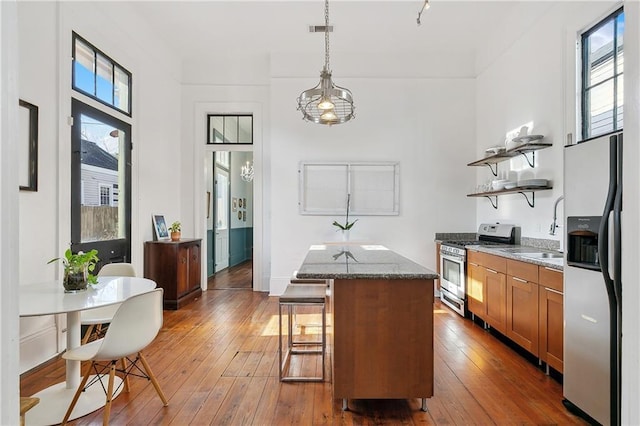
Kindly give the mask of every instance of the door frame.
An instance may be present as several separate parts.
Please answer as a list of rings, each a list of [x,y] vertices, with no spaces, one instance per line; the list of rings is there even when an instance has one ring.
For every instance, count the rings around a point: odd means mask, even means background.
[[[71,247],[74,252],[80,250],[88,250],[85,246],[89,245],[99,251],[100,261],[98,265],[98,269],[105,263],[109,263],[110,258],[105,254],[111,252],[116,254],[115,258],[131,263],[132,231],[132,189],[133,185],[131,168],[133,151],[132,146],[132,128],[131,124],[88,103],[75,98],[71,98],[71,117],[79,116],[77,121],[74,117],[74,124],[71,128],[70,135],[71,152],[70,165],[70,213]],[[127,187],[124,192],[124,197],[120,197],[123,192],[119,192],[119,199],[125,203],[124,238],[86,243],[81,243],[81,222],[72,218],[80,216],[80,205],[82,201],[82,192],[81,167],[79,139],[73,139],[79,136],[81,123],[79,117],[83,114],[88,115],[114,127],[126,129],[124,154],[125,180]],[[76,197],[80,197],[80,202],[74,203]],[[122,250],[113,249],[120,246]]]
[[[252,202],[254,218],[253,227],[254,254],[253,259],[253,290],[269,292],[269,276],[265,266],[269,264],[267,242],[265,236],[268,221],[265,217],[265,186],[263,178],[263,104],[256,102],[235,103],[231,102],[199,102],[195,104],[193,128],[194,140],[194,154],[193,163],[194,177],[194,191],[193,206],[195,230],[195,235],[205,241],[207,233],[205,167],[207,167],[207,153],[218,151],[227,151],[231,152],[248,151],[253,152],[254,175],[253,198]],[[207,114],[238,114],[239,111],[253,115],[253,145],[238,145],[230,144],[218,145],[207,145]],[[207,277],[206,262],[203,262],[201,279],[203,292],[207,290]],[[208,259],[208,249],[205,243],[202,255],[203,259]]]

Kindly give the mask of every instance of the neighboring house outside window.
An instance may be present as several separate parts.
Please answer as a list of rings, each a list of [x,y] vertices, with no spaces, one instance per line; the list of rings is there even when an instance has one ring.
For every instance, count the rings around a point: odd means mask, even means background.
[[[624,51],[623,35],[624,31],[624,12],[621,8],[582,34],[582,75],[581,102],[582,140],[619,130],[623,128],[624,87],[623,83]]]
[[[93,142],[82,140],[82,157],[81,172],[83,184],[82,187],[82,200],[84,206],[110,206],[117,207],[117,200],[112,201],[112,188],[118,183],[118,160],[112,155]]]

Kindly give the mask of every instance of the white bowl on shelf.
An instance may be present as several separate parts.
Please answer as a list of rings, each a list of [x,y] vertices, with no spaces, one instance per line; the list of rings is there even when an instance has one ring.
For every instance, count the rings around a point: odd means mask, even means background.
[[[493,190],[500,190],[505,188],[505,183],[508,181],[504,179],[498,179],[492,181],[492,185],[491,185]]]

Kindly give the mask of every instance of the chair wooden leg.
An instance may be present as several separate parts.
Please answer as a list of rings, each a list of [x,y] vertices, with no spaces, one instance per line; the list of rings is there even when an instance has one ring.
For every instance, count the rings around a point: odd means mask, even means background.
[[[127,373],[127,362],[126,358],[122,357],[121,360],[122,365],[122,369],[124,372],[124,379],[123,377],[124,385],[123,390],[128,393],[129,393],[130,390],[129,385],[129,377]]]
[[[168,402],[157,381],[157,380],[142,353],[143,352],[139,352],[138,355],[143,365],[145,370],[157,392],[162,401],[164,406],[168,406]]]
[[[111,361],[109,376],[108,386],[106,398],[106,402],[104,410],[103,421],[103,426],[108,426],[109,424],[110,413],[111,405],[113,394],[113,389],[115,376],[116,366],[117,361]]]
[[[92,370],[93,370],[94,363],[92,362],[87,369],[87,370],[81,381],[81,382],[75,393],[73,398],[61,424],[66,425],[73,410],[78,400],[81,393],[84,388]]]
[[[86,344],[89,340],[89,339],[92,334],[95,327],[95,325],[94,324],[90,324],[87,329],[82,339],[81,343],[82,345]]]

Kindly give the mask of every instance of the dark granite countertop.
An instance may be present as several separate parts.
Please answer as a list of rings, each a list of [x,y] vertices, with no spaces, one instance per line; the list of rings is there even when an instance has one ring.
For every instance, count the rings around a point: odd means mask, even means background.
[[[535,247],[517,245],[500,247],[492,246],[468,246],[467,249],[470,249],[515,260],[531,263],[560,271],[563,271],[564,263],[564,257],[552,258],[537,258],[527,257],[526,253],[531,252],[546,253],[559,252],[552,250],[535,248]]]
[[[393,280],[412,279],[438,279],[438,274],[380,245],[332,245],[317,245],[311,246],[304,261],[297,274],[298,278],[307,279],[315,278],[326,279],[389,279]]]

